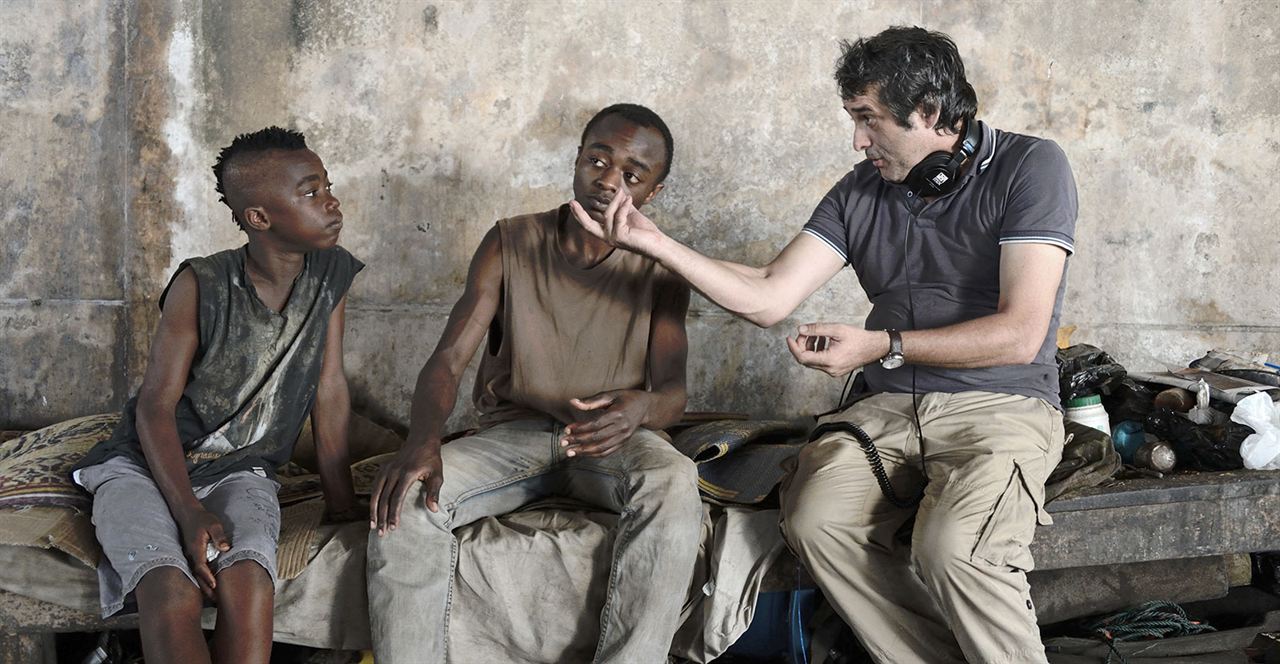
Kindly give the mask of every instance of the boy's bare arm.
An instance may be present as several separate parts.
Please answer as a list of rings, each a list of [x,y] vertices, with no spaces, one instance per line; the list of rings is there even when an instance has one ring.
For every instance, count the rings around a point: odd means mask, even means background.
[[[685,323],[690,296],[689,288],[673,278],[660,284],[655,290],[649,342],[649,390],[613,390],[570,402],[573,407],[583,411],[594,411],[595,416],[588,420],[567,426],[561,443],[570,456],[605,456],[615,451],[641,427],[657,431],[677,423],[683,414],[687,400],[686,374],[687,354],[687,336]]]
[[[195,497],[187,470],[181,441],[177,431],[176,407],[184,391],[199,340],[198,323],[199,298],[196,279],[191,269],[185,269],[176,278],[166,297],[159,327],[153,340],[148,364],[137,399],[136,420],[141,447],[152,475],[180,529],[184,550],[204,593],[211,595],[217,583],[206,561],[206,545],[211,543],[224,552],[231,547],[219,520],[205,509]]]
[[[333,310],[327,325],[326,340],[315,405],[311,414],[321,485],[325,497],[327,517],[342,521],[353,517],[352,512],[355,505],[350,466],[349,442],[350,398],[343,360],[343,344],[346,296],[344,296]]]
[[[438,511],[438,495],[443,479],[440,457],[440,447],[445,423],[455,404],[459,385],[465,369],[483,341],[498,310],[502,295],[502,249],[498,230],[494,226],[483,239],[472,260],[464,293],[453,308],[437,346],[419,374],[412,403],[410,430],[406,443],[395,457],[381,468],[375,483],[370,505],[370,526],[383,534],[397,524],[405,496],[420,481],[425,483],[424,499],[429,510]]]

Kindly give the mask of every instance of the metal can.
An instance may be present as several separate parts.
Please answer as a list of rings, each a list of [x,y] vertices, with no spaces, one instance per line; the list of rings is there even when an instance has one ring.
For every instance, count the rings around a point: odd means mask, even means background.
[[[1150,441],[1138,448],[1134,455],[1134,464],[1139,467],[1146,468],[1163,473],[1169,472],[1175,468],[1177,461],[1177,457],[1174,451],[1168,444],[1161,441]]]

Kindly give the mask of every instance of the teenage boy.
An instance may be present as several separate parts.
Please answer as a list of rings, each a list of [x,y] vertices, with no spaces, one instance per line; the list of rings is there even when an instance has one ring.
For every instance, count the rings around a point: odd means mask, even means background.
[[[93,495],[93,520],[105,557],[98,570],[103,617],[118,613],[130,598],[136,599],[144,654],[148,662],[200,663],[217,662],[269,662],[276,553],[280,516],[274,468],[288,461],[306,416],[312,416],[322,485],[331,519],[350,515],[354,503],[347,448],[349,397],[342,361],[345,293],[363,264],[337,245],[343,218],[322,160],[307,147],[302,133],[271,127],[238,137],[221,152],[213,168],[219,194],[247,238],[246,246],[183,262],[161,296],[162,315],[139,393],[127,403],[122,421],[110,439],[94,447],[73,473],[76,481]],[[219,608],[211,649],[201,630],[202,594]]]
[[[379,664],[466,661],[447,651],[448,618],[457,544],[452,530],[484,517],[506,513],[545,495],[568,495],[620,513],[595,662],[665,663],[697,554],[702,513],[693,463],[655,432],[679,420],[685,405],[687,287],[649,258],[613,248],[582,230],[564,205],[551,211],[502,220],[484,237],[473,259],[464,293],[453,309],[441,339],[418,377],[407,443],[377,477],[371,507],[368,580],[374,653]],[[664,122],[648,108],[623,103],[600,110],[585,127],[575,162],[574,199],[593,214],[600,214],[621,190],[642,206],[658,194],[671,163],[674,142]],[[462,373],[488,334],[473,395],[483,431],[441,446],[443,427],[454,406]],[[565,626],[577,622],[567,606]]]

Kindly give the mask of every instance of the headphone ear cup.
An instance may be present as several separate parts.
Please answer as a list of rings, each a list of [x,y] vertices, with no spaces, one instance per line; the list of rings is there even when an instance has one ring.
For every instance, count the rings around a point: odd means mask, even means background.
[[[917,196],[940,196],[951,192],[959,183],[959,176],[962,165],[976,154],[981,137],[977,121],[971,119],[967,123],[961,146],[954,154],[943,151],[931,153],[911,169],[904,181],[909,190]]]
[[[941,195],[949,192],[956,174],[950,164],[953,155],[944,151],[937,151],[927,156],[911,169],[904,181],[910,191],[919,196],[932,196]]]

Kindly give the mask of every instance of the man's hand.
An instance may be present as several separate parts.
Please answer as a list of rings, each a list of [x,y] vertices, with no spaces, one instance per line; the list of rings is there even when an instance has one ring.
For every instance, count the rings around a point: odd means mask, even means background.
[[[565,426],[560,446],[567,448],[566,456],[604,457],[614,452],[633,435],[635,431],[644,421],[650,409],[650,393],[638,390],[614,390],[600,393],[584,399],[570,399],[570,406],[586,415],[584,420]]]
[[[184,552],[194,575],[202,592],[212,601],[216,584],[216,579],[209,566],[208,548],[210,544],[221,554],[231,549],[231,544],[219,519],[202,507],[196,507],[179,515],[177,520]]]
[[[848,325],[828,323],[811,323],[799,326],[796,337],[787,337],[787,344],[796,361],[804,366],[822,371],[834,377],[843,376],[883,357],[889,350],[889,335],[882,331],[870,331]]]
[[[376,529],[380,537],[397,527],[403,503],[410,490],[417,487],[419,481],[424,483],[423,495],[425,506],[433,512],[439,512],[438,495],[443,482],[442,463],[440,453],[440,443],[436,441],[422,444],[405,444],[393,459],[380,468],[372,493],[369,512],[371,530]]]
[[[661,236],[661,232],[654,223],[638,211],[631,196],[625,187],[620,187],[608,206],[602,213],[602,221],[597,221],[590,217],[586,210],[576,201],[570,201],[569,205],[574,216],[580,225],[591,234],[613,246],[648,255],[647,249],[651,249]]]

